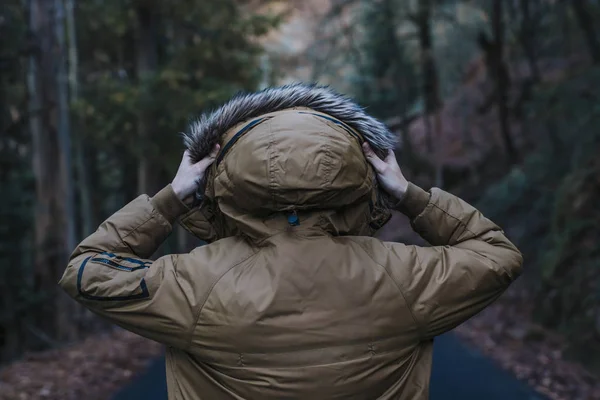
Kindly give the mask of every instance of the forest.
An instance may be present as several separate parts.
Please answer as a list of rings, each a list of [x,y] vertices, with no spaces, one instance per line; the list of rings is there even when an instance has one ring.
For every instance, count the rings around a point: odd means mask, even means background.
[[[97,399],[107,398],[161,351],[159,347],[118,331],[68,298],[57,285],[72,250],[106,218],[141,193],[152,195],[172,180],[183,151],[181,133],[191,120],[221,104],[236,93],[298,81],[323,83],[352,97],[399,135],[397,157],[408,178],[424,187],[439,187],[463,197],[500,225],[524,253],[525,274],[494,306],[456,329],[457,336],[545,396],[554,399],[600,399],[600,94],[593,88],[600,83],[600,1],[592,0],[202,0],[4,0],[0,13],[0,385],[0,399],[75,399],[84,387],[97,381],[89,377],[109,374],[100,362],[127,365],[127,373],[107,380]],[[82,346],[103,349],[104,353],[87,357],[88,371],[60,384],[52,373],[79,362]],[[157,255],[189,251],[199,244],[179,226]],[[387,240],[408,241],[415,239],[406,222],[396,215],[379,235]]]

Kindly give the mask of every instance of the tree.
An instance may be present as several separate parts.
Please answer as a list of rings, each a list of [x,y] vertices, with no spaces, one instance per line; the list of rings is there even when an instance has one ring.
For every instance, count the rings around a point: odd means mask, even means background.
[[[150,3],[138,2],[136,8],[136,77],[144,98],[152,97],[152,80],[157,71],[158,65],[158,36],[159,16],[151,6]],[[155,110],[152,110],[152,103],[144,101],[138,112],[137,128],[140,148],[138,166],[138,193],[155,193],[157,187],[154,164],[151,158],[147,142],[155,137],[156,131]]]
[[[30,24],[35,50],[30,56],[28,79],[30,130],[32,138],[32,152],[36,197],[35,226],[35,259],[34,263],[35,289],[50,300],[41,303],[37,315],[37,336],[47,342],[73,339],[75,331],[68,320],[73,305],[62,292],[58,292],[56,283],[62,274],[75,241],[73,225],[74,221],[70,170],[69,113],[66,95],[66,76],[64,66],[64,44],[63,27],[59,25],[62,21],[62,3],[37,0],[29,0]]]
[[[75,114],[72,119],[72,126],[74,126],[72,138],[74,143],[78,194],[79,194],[79,212],[77,215],[81,221],[79,229],[80,236],[85,236],[91,234],[95,228],[96,222],[96,218],[92,200],[92,193],[90,185],[90,173],[93,167],[92,157],[90,155],[89,146],[87,146],[81,133],[82,127],[79,119]],[[79,64],[77,42],[77,33],[75,19],[75,0],[65,0],[66,21],[68,41],[68,62],[69,104],[70,109],[76,108],[79,101]]]
[[[384,0],[377,2],[366,1],[361,4],[362,10],[360,24],[366,33],[361,48],[361,60],[365,61],[357,66],[355,89],[359,101],[368,107],[375,116],[384,119],[407,116],[409,109],[417,97],[418,88],[416,84],[417,75],[413,63],[408,59],[403,41],[397,33],[397,28],[399,17],[393,0]]]
[[[30,310],[32,297],[30,287],[30,260],[31,248],[29,239],[32,234],[32,197],[31,190],[32,182],[30,170],[29,149],[30,136],[27,130],[27,104],[24,84],[27,61],[26,54],[31,50],[27,35],[27,14],[19,0],[10,0],[3,3],[1,10],[0,37],[10,39],[4,41],[0,54],[0,185],[2,192],[0,200],[0,360],[10,360],[20,355],[22,351],[31,345],[27,327],[31,322]]]
[[[578,22],[587,44],[589,52],[594,64],[600,63],[600,44],[596,35],[595,31],[593,18],[590,14],[585,0],[570,0],[570,3]]]
[[[477,38],[478,43],[484,54],[485,59],[488,72],[494,83],[493,93],[489,98],[489,103],[495,102],[497,106],[501,134],[507,156],[509,163],[515,163],[517,158],[517,153],[510,130],[508,96],[510,83],[510,77],[506,63],[504,59],[504,38],[505,34],[503,8],[503,0],[493,0],[491,17],[492,31],[492,39],[484,31],[480,31]],[[482,110],[486,109],[486,106],[481,106]]]
[[[536,83],[541,80],[541,73],[538,66],[537,57],[536,43],[535,41],[538,23],[536,18],[532,15],[531,4],[535,2],[531,0],[520,0],[521,18],[521,26],[519,30],[519,39],[530,68],[532,81]]]
[[[435,144],[443,135],[440,112],[442,105],[439,84],[439,78],[435,61],[433,49],[433,37],[431,29],[431,18],[433,5],[431,0],[419,0],[416,13],[409,14],[409,19],[417,28],[420,53],[422,96],[424,104],[424,110],[423,117],[426,133],[426,138],[427,148],[434,161],[435,172],[434,177],[434,185],[438,187],[443,187],[443,163],[440,146]]]
[[[59,163],[60,187],[63,204],[64,219],[65,223],[62,227],[65,231],[64,251],[65,263],[70,253],[77,243],[75,229],[76,219],[75,215],[71,139],[70,108],[68,96],[69,86],[66,63],[67,59],[67,47],[65,37],[65,12],[63,0],[54,0],[55,16],[54,27],[56,39],[55,60],[56,66],[57,126]],[[58,326],[57,334],[60,339],[72,340],[77,337],[77,329],[72,323],[73,312],[75,305],[69,298],[59,291],[58,300],[57,322]],[[58,278],[63,272],[59,269]]]

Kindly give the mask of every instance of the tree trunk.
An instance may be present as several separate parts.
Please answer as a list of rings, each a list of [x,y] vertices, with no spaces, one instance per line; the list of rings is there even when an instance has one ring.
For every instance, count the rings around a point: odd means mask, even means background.
[[[16,275],[13,271],[5,271],[2,276],[6,278],[6,281],[0,283],[0,303],[4,312],[6,317],[0,320],[0,334],[3,340],[0,343],[0,363],[14,359],[21,353],[24,342],[19,321],[18,312],[15,311],[18,307],[15,288],[10,285],[18,281],[20,277],[16,279],[10,279]]]
[[[442,129],[441,113],[441,109],[439,108],[435,111],[434,120],[434,130],[437,141],[435,156],[435,165],[434,186],[438,188],[443,188],[444,184],[444,176],[443,178],[444,170],[444,156],[442,152],[442,148],[439,144],[441,139]]]
[[[25,171],[19,160],[11,160],[4,155],[11,151],[7,145],[13,137],[6,128],[11,126],[14,122],[9,110],[9,105],[12,99],[8,83],[15,76],[9,72],[4,75],[0,73],[0,129],[4,129],[0,138],[0,186],[3,191],[3,199],[0,205],[0,222],[11,229],[3,229],[0,235],[0,316],[0,347],[0,364],[15,358],[21,353],[26,344],[21,329],[23,314],[19,312],[19,292],[27,289],[24,284],[24,278],[27,274],[28,261],[23,257],[27,230],[24,221],[20,221],[21,213],[12,209],[11,205],[22,199],[23,190],[20,186]],[[7,60],[11,67],[21,60]],[[19,264],[19,268],[14,268],[15,264]]]
[[[62,0],[55,0],[55,29],[57,41],[57,55],[56,59],[57,67],[57,94],[58,116],[58,129],[59,149],[61,168],[61,184],[63,191],[67,234],[66,239],[66,251],[70,254],[74,249],[77,243],[75,233],[75,218],[72,164],[71,133],[70,116],[70,108],[68,96],[69,90],[68,78],[66,64],[67,49],[65,39],[65,12]]]
[[[92,169],[93,157],[82,135],[82,120],[74,118],[75,132],[73,136],[77,176],[77,185],[79,196],[79,217],[81,222],[79,229],[79,237],[83,238],[93,233],[96,228],[96,214],[92,199],[92,194],[90,174]],[[75,0],[65,0],[68,41],[68,77],[70,93],[70,105],[76,104],[79,99],[79,87],[77,34],[75,22]],[[100,327],[100,320],[90,311],[80,306],[78,313],[78,326],[85,332],[90,332],[95,328]]]
[[[158,25],[157,16],[149,5],[140,3],[136,10],[137,25],[136,49],[137,53],[136,65],[138,84],[141,88],[142,97],[151,98],[152,94],[149,89],[150,80],[157,69],[158,59],[157,25]],[[145,106],[140,110],[138,117],[138,132],[141,149],[138,167],[138,193],[152,193],[156,191],[156,183],[154,178],[156,171],[150,159],[148,143],[154,135],[154,129],[156,122],[152,111],[149,107]]]
[[[442,134],[442,124],[438,122],[440,118],[441,99],[439,91],[439,80],[433,52],[431,25],[431,20],[432,4],[431,0],[420,0],[416,18],[419,34],[418,34],[421,53],[422,84],[425,107],[424,120],[425,124],[427,149],[433,160],[434,168],[435,172],[434,177],[434,184],[438,187],[443,187],[443,166],[441,150],[439,144]],[[433,128],[430,119],[433,114],[434,121]]]
[[[73,186],[70,111],[68,95],[68,78],[66,64],[67,48],[65,38],[65,12],[62,0],[55,0],[55,31],[57,44],[56,67],[58,118],[58,135],[60,162],[60,188],[62,192],[66,235],[63,266],[58,271],[58,277],[62,276],[62,270],[66,268],[68,256],[74,249],[76,245],[74,190]],[[58,315],[58,339],[63,340],[74,340],[78,335],[76,326],[72,320],[73,312],[76,308],[76,304],[60,290],[57,297]]]
[[[460,106],[459,111],[460,117],[460,121],[461,138],[467,152],[472,152],[476,151],[476,145],[471,132],[471,122],[469,116],[470,105],[463,94],[460,99]],[[479,183],[479,175],[476,164],[475,162],[469,162],[468,168],[469,170],[469,178],[470,184],[474,186]]]
[[[495,76],[495,90],[497,97],[498,110],[501,132],[508,159],[511,163],[516,161],[516,151],[510,130],[508,100],[508,92],[510,81],[507,67],[504,60],[504,35],[503,0],[494,0],[493,5],[492,19],[493,45],[491,49],[493,53],[491,65]]]
[[[430,28],[430,24],[431,0],[419,1],[419,7],[417,17],[417,24],[421,58],[422,88],[422,94],[424,102],[425,115],[428,116],[433,112],[436,106],[435,100],[436,84],[436,73],[432,55],[432,40]],[[426,124],[426,136],[428,152],[433,154],[434,148],[432,129],[430,127],[430,123],[427,119]]]
[[[594,20],[587,7],[585,0],[571,0],[570,2],[576,16],[585,39],[592,59],[594,64],[600,63],[600,44],[596,35],[594,27]]]
[[[537,61],[536,46],[535,47],[536,21],[531,16],[531,0],[520,0],[522,18],[520,32],[520,42],[529,65],[532,80],[536,83],[540,82],[541,79],[541,75]]]
[[[90,183],[89,165],[91,160],[86,155],[87,151],[87,147],[82,136],[81,121],[78,119],[74,119],[73,141],[75,149],[75,156],[79,199],[81,226],[79,227],[80,237],[85,237],[91,234],[96,228],[96,222],[92,198]],[[68,73],[70,93],[70,105],[76,104],[79,99],[79,82],[78,69],[79,63],[77,45],[77,38],[75,22],[75,0],[65,0],[67,30],[68,34],[68,61],[69,69]]]
[[[60,55],[64,49],[61,35],[63,26],[57,27],[61,20],[62,4],[43,0],[30,0],[30,27],[37,50],[31,54],[29,60],[28,83],[30,119],[30,129],[32,137],[32,156],[36,195],[35,230],[34,290],[46,298],[37,308],[34,330],[42,337],[64,340],[72,339],[74,335],[69,319],[74,303],[61,291],[57,290],[57,283],[67,264],[68,256],[75,244],[73,225],[73,213],[70,174],[70,162],[68,109],[63,59]]]
[[[402,124],[400,129],[401,141],[401,145],[399,155],[404,164],[408,166],[410,170],[417,170],[416,165],[415,159],[414,150],[410,136],[409,124]]]

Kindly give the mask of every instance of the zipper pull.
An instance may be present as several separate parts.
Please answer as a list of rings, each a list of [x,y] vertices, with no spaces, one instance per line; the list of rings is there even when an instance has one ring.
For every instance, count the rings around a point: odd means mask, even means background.
[[[288,222],[290,226],[297,226],[300,224],[298,216],[296,211],[294,210],[288,214]]]

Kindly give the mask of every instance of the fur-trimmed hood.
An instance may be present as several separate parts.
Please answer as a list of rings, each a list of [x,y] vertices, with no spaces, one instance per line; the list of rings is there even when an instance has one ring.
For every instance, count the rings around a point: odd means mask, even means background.
[[[254,239],[265,238],[288,226],[287,217],[293,213],[301,218],[303,226],[294,229],[317,228],[338,235],[369,235],[389,219],[390,213],[385,201],[386,195],[378,189],[374,172],[362,154],[361,143],[367,141],[380,156],[395,146],[396,138],[383,123],[368,115],[356,103],[326,87],[314,85],[295,84],[237,96],[215,111],[193,122],[183,138],[194,163],[206,156],[216,143],[221,144],[221,150],[205,178],[206,186],[200,190],[197,197],[201,202],[182,221],[182,225],[201,239],[211,240],[241,233]],[[212,234],[203,233],[208,229]]]
[[[239,94],[211,113],[205,114],[190,124],[189,129],[184,134],[184,142],[194,162],[201,160],[228,130],[240,123],[265,114],[295,107],[305,107],[331,116],[343,122],[362,134],[365,139],[379,155],[385,154],[388,149],[393,149],[397,141],[397,137],[380,121],[367,114],[363,108],[349,98],[336,92],[327,86],[320,86],[316,84],[305,84],[299,83],[273,88],[268,88],[255,93]]]

